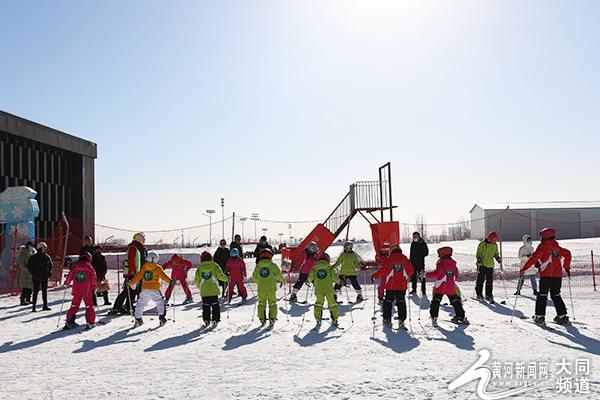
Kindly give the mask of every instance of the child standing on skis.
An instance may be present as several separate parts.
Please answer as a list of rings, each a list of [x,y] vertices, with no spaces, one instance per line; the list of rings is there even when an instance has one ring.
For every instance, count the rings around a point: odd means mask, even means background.
[[[339,309],[334,297],[334,284],[340,284],[340,279],[336,274],[333,266],[330,265],[330,256],[326,253],[322,253],[318,256],[318,260],[308,277],[308,281],[313,283],[316,299],[314,307],[314,315],[317,322],[317,329],[321,324],[322,316],[324,305],[324,300],[327,299],[328,307],[331,314],[332,323],[336,328],[338,325]]]
[[[128,283],[132,289],[141,281],[141,292],[139,296],[137,305],[135,309],[135,321],[134,328],[143,325],[142,315],[145,308],[149,302],[155,303],[159,317],[159,326],[163,326],[166,322],[165,311],[165,304],[164,299],[160,290],[160,281],[162,280],[169,283],[170,286],[175,284],[175,281],[168,277],[161,266],[158,264],[159,260],[159,255],[155,252],[150,252],[147,257],[147,261]]]
[[[202,317],[204,322],[204,326],[207,327],[212,323],[214,328],[220,321],[220,309],[219,296],[221,292],[219,282],[226,283],[228,279],[219,265],[213,261],[213,257],[208,251],[204,251],[201,255],[201,262],[196,271],[195,276],[195,281],[197,286],[200,290],[200,294],[202,298]]]
[[[434,293],[430,308],[430,314],[432,321],[432,325],[436,326],[439,312],[440,303],[444,295],[448,297],[455,311],[455,315],[451,321],[458,324],[468,324],[462,304],[462,301],[456,283],[459,273],[456,263],[452,258],[453,249],[450,247],[442,247],[437,250],[439,258],[434,272],[430,272],[425,275],[428,278],[435,279],[434,288]]]
[[[241,297],[241,304],[245,303],[247,296],[247,291],[244,284],[244,280],[246,279],[246,267],[245,263],[241,257],[238,249],[233,247],[230,251],[230,257],[227,262],[226,267],[227,272],[230,281],[228,287],[228,302],[231,302],[234,290],[236,287]]]
[[[193,302],[192,295],[187,283],[187,274],[192,267],[192,263],[181,256],[175,253],[168,262],[163,265],[163,269],[166,270],[172,268],[171,279],[180,283],[183,290],[186,296],[186,298],[183,304],[188,304]],[[173,285],[170,285],[165,293],[165,304],[168,303],[173,290]]]
[[[540,286],[536,301],[535,314],[533,320],[537,324],[544,326],[548,293],[549,293],[556,309],[557,315],[554,319],[555,322],[562,325],[566,325],[570,324],[565,304],[560,293],[562,284],[563,268],[570,280],[570,271],[571,255],[570,251],[560,246],[556,240],[556,231],[551,228],[546,228],[539,232],[542,240],[538,247],[520,271],[521,279],[529,268],[539,262]]]
[[[406,301],[405,297],[407,288],[407,284],[411,277],[414,273],[414,269],[411,262],[402,252],[400,246],[393,246],[390,251],[390,255],[383,261],[383,266],[373,275],[373,279],[381,279],[385,281],[384,287],[385,291],[383,310],[383,322],[384,326],[391,326],[392,322],[391,318],[392,314],[393,304],[395,303],[397,307],[400,324],[400,329],[404,329],[404,322],[407,316],[406,307]]]
[[[79,256],[79,260],[72,267],[66,279],[65,286],[68,286],[73,283],[71,308],[70,306],[66,316],[66,323],[63,329],[67,330],[75,328],[78,325],[74,322],[82,300],[86,308],[85,313],[87,325],[87,329],[92,329],[95,325],[95,318],[96,318],[93,301],[93,294],[96,289],[97,280],[95,271],[91,264],[92,257],[88,252],[84,252]]]
[[[476,254],[478,273],[476,284],[476,292],[477,300],[481,301],[485,300],[492,304],[495,303],[493,296],[493,277],[495,264],[494,261],[501,262],[497,243],[500,237],[494,230],[487,235],[486,239],[482,240],[478,246]],[[485,283],[485,299],[483,295],[483,291],[484,281]]]
[[[276,284],[278,281],[284,284],[285,280],[278,266],[272,262],[273,252],[269,249],[263,249],[259,254],[259,262],[255,268],[252,276],[253,280],[257,285],[258,299],[258,316],[262,326],[266,323],[267,318],[266,313],[266,307],[268,302],[269,310],[269,320],[271,328],[277,319],[277,298],[276,293],[277,289]]]
[[[532,241],[532,237],[528,235],[523,235],[523,246],[520,247],[518,251],[518,256],[521,264],[521,268],[524,266],[534,252]],[[532,287],[534,296],[538,295],[536,276],[537,272],[537,268],[528,269],[524,276],[520,277],[515,295],[521,295],[521,290],[524,284],[525,276],[529,277]],[[536,267],[538,267],[539,263],[536,263]]]
[[[350,280],[350,282],[357,294],[356,302],[362,302],[364,299],[362,293],[362,289],[357,278],[357,273],[361,266],[361,260],[359,255],[353,251],[353,246],[352,242],[346,242],[344,245],[344,250],[332,267],[337,267],[341,265],[339,276],[341,282],[335,285],[334,292],[335,301],[337,302],[341,294],[342,281],[346,287],[346,279]]]
[[[292,260],[292,270],[299,270],[299,277],[296,283],[294,284],[292,293],[289,300],[292,302],[297,302],[297,294],[307,280],[309,274],[317,261],[318,248],[315,242],[311,242],[301,253]]]

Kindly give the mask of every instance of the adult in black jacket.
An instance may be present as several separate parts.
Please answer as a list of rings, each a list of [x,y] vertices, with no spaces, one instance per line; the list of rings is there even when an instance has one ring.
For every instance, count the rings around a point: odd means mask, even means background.
[[[275,252],[273,248],[268,242],[266,236],[262,236],[254,251],[254,255],[256,259],[256,263],[257,265],[260,260],[259,256],[263,249],[267,249],[271,250],[275,255]]]
[[[227,246],[227,243],[225,239],[220,239],[220,246],[216,250],[213,256],[213,261],[217,263],[221,268],[222,271],[227,274],[226,267],[227,262],[230,256],[230,252]],[[219,284],[222,288],[222,295],[225,296],[225,291],[227,286],[227,282],[223,282],[219,281]]]
[[[102,252],[101,246],[93,247],[94,252],[92,256],[92,266],[96,273],[97,278],[98,295],[103,296],[104,301],[104,305],[111,305],[111,304],[108,298],[108,291],[104,290],[100,291],[101,287],[100,283],[106,279],[107,267],[106,259]],[[95,292],[93,294],[93,299],[94,305],[97,305],[97,296]]]
[[[415,294],[417,287],[417,279],[421,279],[421,288],[422,294],[426,294],[426,289],[424,273],[425,265],[425,259],[429,253],[428,246],[422,238],[419,232],[413,232],[413,240],[410,249],[410,260],[414,268],[415,273],[411,276],[412,290],[409,294]]]
[[[234,248],[238,250],[239,252],[240,258],[244,258],[244,252],[241,245],[241,236],[238,234],[237,233],[234,237],[234,241],[230,244],[230,250],[234,249]]]
[[[38,293],[41,288],[43,303],[43,310],[46,311],[51,309],[48,307],[47,296],[48,280],[51,275],[52,269],[52,261],[49,255],[46,253],[47,249],[46,243],[40,242],[37,246],[38,252],[31,256],[27,264],[27,268],[31,274],[33,282],[32,305],[32,311],[36,312],[36,306]]]

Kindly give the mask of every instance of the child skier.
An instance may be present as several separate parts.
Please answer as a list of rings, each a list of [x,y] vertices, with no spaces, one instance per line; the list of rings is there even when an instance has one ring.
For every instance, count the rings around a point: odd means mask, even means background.
[[[400,246],[393,246],[390,251],[390,255],[383,261],[383,266],[373,275],[373,279],[381,279],[385,281],[384,287],[385,291],[383,310],[383,322],[384,326],[391,326],[392,322],[391,317],[392,316],[393,302],[397,305],[400,329],[405,329],[404,322],[407,316],[406,307],[406,300],[405,298],[408,282],[414,273],[414,269],[411,262],[402,252]]]
[[[195,281],[197,286],[200,290],[200,294],[202,298],[202,316],[205,328],[209,326],[211,322],[215,328],[220,321],[220,311],[219,296],[221,292],[218,282],[227,282],[228,278],[223,272],[218,264],[213,261],[213,257],[208,251],[204,251],[201,255],[201,262],[196,271],[195,276]]]
[[[440,247],[437,252],[439,257],[435,271],[425,274],[426,278],[430,278],[435,279],[434,288],[434,293],[430,308],[430,314],[433,326],[437,326],[437,322],[440,304],[444,294],[448,297],[455,311],[455,315],[451,321],[458,324],[468,324],[462,304],[461,298],[456,283],[459,273],[456,263],[452,258],[453,249],[450,247]]]
[[[529,259],[533,253],[534,249],[532,243],[532,238],[528,235],[523,235],[523,246],[520,247],[518,251],[518,255],[522,268]],[[537,272],[537,268],[528,269],[524,276],[519,279],[515,295],[520,295],[525,280],[525,276],[529,277],[532,287],[534,296],[538,296],[536,276]],[[539,267],[539,263],[535,263],[536,267]]]
[[[155,252],[148,253],[147,261],[128,283],[131,288],[135,288],[137,284],[141,281],[141,290],[135,310],[135,321],[134,328],[141,326],[144,323],[142,318],[144,309],[150,301],[155,303],[159,317],[159,326],[163,326],[166,323],[164,299],[160,291],[160,280],[168,282],[170,286],[175,284],[175,281],[168,277],[161,266],[158,264],[159,260],[159,255]]]
[[[388,242],[384,242],[380,247],[380,252],[376,255],[375,260],[377,265],[381,268],[383,265],[383,261],[389,256],[389,252],[391,248],[391,244]],[[382,303],[384,299],[385,289],[385,281],[386,277],[382,277],[379,284],[378,289],[378,297],[379,303]]]
[[[322,253],[318,256],[318,260],[308,277],[308,281],[314,284],[316,300],[314,307],[314,315],[317,322],[315,329],[319,328],[321,324],[324,301],[327,298],[328,308],[331,314],[332,324],[334,327],[338,327],[339,308],[334,298],[334,284],[340,284],[340,279],[336,274],[333,266],[330,265],[330,256],[326,253]]]
[[[570,251],[561,247],[556,240],[556,231],[551,228],[544,228],[540,233],[542,241],[535,251],[520,271],[521,278],[528,269],[538,262],[541,263],[539,268],[540,280],[540,289],[536,299],[535,315],[532,320],[537,324],[544,326],[548,293],[549,292],[557,313],[554,321],[559,324],[566,325],[570,324],[565,304],[560,294],[562,284],[563,268],[570,280],[570,271],[571,255]]]
[[[495,259],[499,264],[501,261],[498,249],[497,242],[499,239],[497,232],[492,231],[487,236],[478,246],[476,254],[477,262],[478,274],[476,282],[476,292],[477,300],[481,301],[485,300],[491,304],[495,303],[493,296],[493,276],[495,264],[494,261]],[[483,287],[485,281],[485,299],[483,296]]]
[[[246,267],[245,263],[241,257],[238,249],[233,247],[230,251],[230,257],[227,262],[226,267],[227,272],[230,281],[228,287],[228,302],[231,302],[234,290],[236,287],[242,299],[241,304],[245,303],[247,296],[247,291],[244,285],[244,281],[246,278]]]
[[[361,267],[361,260],[359,255],[353,251],[353,246],[352,242],[346,242],[344,245],[344,251],[338,258],[333,267],[337,267],[341,265],[339,276],[341,282],[335,285],[334,291],[335,290],[334,296],[336,303],[341,293],[342,281],[346,286],[346,279],[350,280],[353,287],[357,294],[356,302],[362,302],[364,299],[362,294],[362,290],[357,278],[357,272]]]
[[[257,285],[258,299],[258,316],[262,326],[266,323],[267,318],[266,313],[266,307],[268,302],[269,310],[269,317],[270,327],[272,327],[277,319],[277,298],[276,293],[277,289],[276,284],[278,281],[284,284],[285,280],[278,266],[272,262],[273,252],[269,249],[264,248],[259,254],[259,262],[255,268],[252,276],[253,280]]]
[[[74,322],[82,300],[86,308],[85,312],[87,325],[87,329],[95,328],[95,319],[96,317],[93,302],[93,294],[97,284],[97,279],[95,271],[91,264],[92,257],[88,252],[84,252],[79,256],[79,260],[72,267],[65,281],[65,287],[73,283],[71,308],[70,306],[66,316],[66,323],[63,329],[66,330],[75,328],[78,325]]]
[[[193,302],[192,295],[187,283],[187,274],[192,267],[192,263],[175,253],[168,262],[163,265],[163,269],[166,270],[170,268],[172,269],[171,278],[177,282],[179,282],[186,296],[186,298],[183,303],[185,305]],[[173,291],[173,285],[170,285],[165,293],[165,304],[167,304]]]
[[[315,242],[311,242],[302,252],[295,257],[292,263],[292,269],[299,270],[299,277],[296,283],[294,284],[292,293],[289,300],[292,302],[297,302],[297,294],[306,281],[310,272],[317,261],[318,248]]]

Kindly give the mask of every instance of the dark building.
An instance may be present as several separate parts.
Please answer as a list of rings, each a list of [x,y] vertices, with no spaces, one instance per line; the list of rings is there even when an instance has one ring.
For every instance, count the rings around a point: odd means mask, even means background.
[[[36,222],[36,237],[46,238],[52,234],[60,219],[61,212],[64,212],[69,219],[72,234],[76,239],[88,234],[93,236],[94,218],[94,161],[97,156],[96,144],[5,112],[0,111],[0,192],[11,186],[29,186],[38,192],[37,199],[40,209],[40,215]]]

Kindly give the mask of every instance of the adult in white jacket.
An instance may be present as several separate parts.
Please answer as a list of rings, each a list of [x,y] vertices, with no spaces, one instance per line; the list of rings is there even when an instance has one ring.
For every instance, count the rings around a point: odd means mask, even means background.
[[[523,235],[523,246],[519,248],[518,255],[520,262],[522,268],[534,252],[534,248],[532,242],[532,237],[528,235]],[[530,279],[534,295],[535,297],[538,294],[536,277],[538,264],[535,268],[531,268],[527,270],[524,276],[519,279],[517,289],[515,295],[520,295],[526,276]]]

